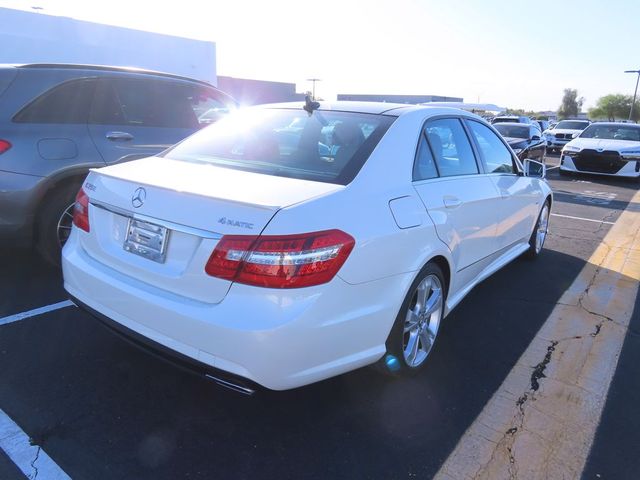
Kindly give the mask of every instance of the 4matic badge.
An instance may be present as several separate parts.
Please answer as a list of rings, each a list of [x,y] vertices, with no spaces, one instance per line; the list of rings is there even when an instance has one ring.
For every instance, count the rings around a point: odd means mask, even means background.
[[[218,220],[219,221],[217,222],[221,224],[248,229],[252,229],[254,228],[254,224],[253,223],[243,222],[231,219],[225,218],[227,217],[223,217]]]

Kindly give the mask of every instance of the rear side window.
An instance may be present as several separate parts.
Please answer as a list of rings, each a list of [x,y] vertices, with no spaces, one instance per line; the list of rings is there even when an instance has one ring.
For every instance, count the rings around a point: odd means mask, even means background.
[[[99,84],[90,123],[99,124],[194,129],[217,121],[229,112],[229,106],[222,95],[218,95],[216,91],[206,87],[152,79],[104,79]]]
[[[487,173],[514,173],[513,159],[511,153],[505,145],[491,129],[481,123],[474,121],[468,121],[467,123],[472,133],[475,138],[479,149],[485,163]]]
[[[302,109],[267,109],[255,108],[233,114],[187,139],[164,154],[168,158],[192,162],[206,162],[221,167],[258,173],[332,183],[347,184],[354,178],[392,122],[394,118],[380,115],[326,111],[315,111],[311,116]]]
[[[414,164],[413,177],[414,181],[424,180],[438,177],[438,174],[432,152],[426,140],[425,132],[422,132]]]
[[[480,173],[479,172],[473,151],[463,127],[459,120],[454,118],[446,118],[428,122],[424,129],[440,175],[444,177],[448,176],[467,175]]]
[[[47,123],[70,124],[80,124],[87,123],[95,84],[95,79],[82,79],[65,82],[51,89],[40,96],[29,104],[14,116],[13,121],[19,123]]]

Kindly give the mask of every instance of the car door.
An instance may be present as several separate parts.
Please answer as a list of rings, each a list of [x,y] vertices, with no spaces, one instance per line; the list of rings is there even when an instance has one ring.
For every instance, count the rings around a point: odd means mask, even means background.
[[[466,132],[459,118],[437,118],[427,122],[422,130],[414,170],[414,186],[434,223],[439,238],[446,243],[451,251],[456,271],[461,271],[473,265],[479,270],[483,267],[481,260],[489,258],[496,250],[497,211],[496,204],[499,200],[496,188],[488,177],[481,172],[479,161],[476,157]],[[469,279],[474,277],[475,269],[468,269],[473,271],[468,275]]]
[[[215,121],[221,109],[216,110],[216,105],[224,107],[221,101],[216,104],[214,96],[205,86],[200,87],[186,83],[152,77],[146,78],[109,78],[101,78],[97,86],[89,126],[92,138],[107,164],[155,155],[185,138],[196,131],[202,126]],[[211,98],[211,102],[207,103],[206,98]]]
[[[542,193],[537,180],[524,176],[516,160],[506,145],[497,133],[486,125],[474,120],[467,119],[466,122],[479,151],[486,172],[500,194],[501,200],[496,206],[499,214],[498,231],[499,242],[502,249],[510,247],[522,241],[528,241],[538,214]]]

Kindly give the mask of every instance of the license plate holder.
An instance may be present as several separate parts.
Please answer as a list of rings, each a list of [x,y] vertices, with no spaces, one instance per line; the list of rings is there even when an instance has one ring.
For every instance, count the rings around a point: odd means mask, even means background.
[[[124,250],[158,263],[164,263],[166,258],[166,247],[170,231],[165,227],[130,217],[128,223],[126,237],[123,246]]]

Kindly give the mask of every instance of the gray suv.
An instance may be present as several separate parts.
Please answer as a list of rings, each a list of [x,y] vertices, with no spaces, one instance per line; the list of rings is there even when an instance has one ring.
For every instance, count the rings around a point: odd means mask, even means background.
[[[237,105],[232,98],[207,83],[169,74],[123,68],[75,65],[32,64],[28,65],[0,65],[0,243],[11,243],[15,245],[35,244],[45,259],[54,264],[59,263],[60,250],[70,231],[75,196],[89,169],[157,154],[225,114]]]

